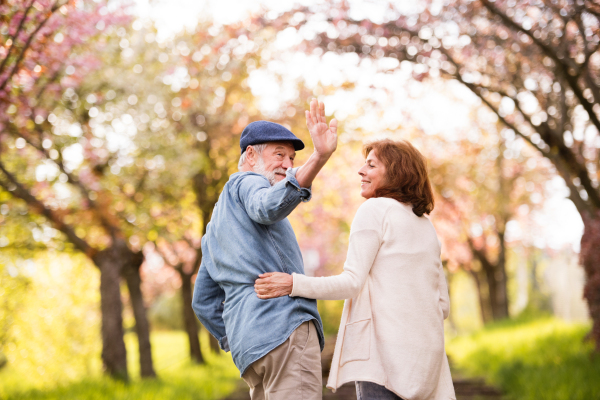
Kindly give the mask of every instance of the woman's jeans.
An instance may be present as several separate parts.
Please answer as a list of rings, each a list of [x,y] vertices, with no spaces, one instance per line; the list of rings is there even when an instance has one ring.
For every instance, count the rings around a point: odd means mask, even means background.
[[[383,386],[371,382],[361,381],[356,381],[355,384],[356,386],[357,400],[402,400],[401,398],[391,391],[390,391]]]

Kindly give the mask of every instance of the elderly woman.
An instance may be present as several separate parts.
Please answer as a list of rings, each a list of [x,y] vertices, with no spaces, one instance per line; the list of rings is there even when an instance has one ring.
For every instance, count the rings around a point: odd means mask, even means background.
[[[444,346],[444,320],[449,314],[449,300],[447,286],[440,258],[440,244],[433,226],[425,215],[433,210],[434,202],[424,157],[407,141],[382,140],[364,146],[365,164],[358,172],[361,177],[361,195],[367,199],[359,208],[351,227],[349,247],[343,273],[329,277],[308,277],[300,274],[270,273],[260,275],[254,284],[258,297],[265,299],[287,295],[328,300],[346,299],[342,316],[327,387],[335,390],[345,383],[355,381],[358,399],[446,400],[456,399]]]

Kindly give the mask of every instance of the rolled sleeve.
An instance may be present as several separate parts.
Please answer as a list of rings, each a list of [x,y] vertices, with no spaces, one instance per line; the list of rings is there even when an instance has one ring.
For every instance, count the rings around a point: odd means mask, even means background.
[[[292,186],[296,191],[300,193],[300,197],[302,202],[307,202],[311,200],[312,196],[312,189],[311,191],[312,186],[308,188],[302,188],[296,178],[296,174],[299,167],[295,168],[291,168],[286,171],[286,177],[287,181],[286,185]]]

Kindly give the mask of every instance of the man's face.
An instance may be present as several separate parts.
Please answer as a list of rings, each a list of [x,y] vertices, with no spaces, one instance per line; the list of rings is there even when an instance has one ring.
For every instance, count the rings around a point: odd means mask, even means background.
[[[293,146],[290,142],[270,142],[262,152],[262,156],[258,158],[257,162],[254,167],[254,171],[267,177],[272,185],[284,179],[286,175],[286,170],[293,167],[293,163],[295,156],[295,150]]]

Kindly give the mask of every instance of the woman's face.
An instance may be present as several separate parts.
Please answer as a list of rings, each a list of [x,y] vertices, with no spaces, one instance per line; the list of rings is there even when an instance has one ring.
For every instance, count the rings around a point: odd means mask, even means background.
[[[377,158],[374,149],[368,155],[365,161],[365,164],[358,172],[361,177],[361,196],[367,199],[371,198],[375,196],[376,189],[382,186],[384,182],[385,172],[385,168],[382,162]]]

